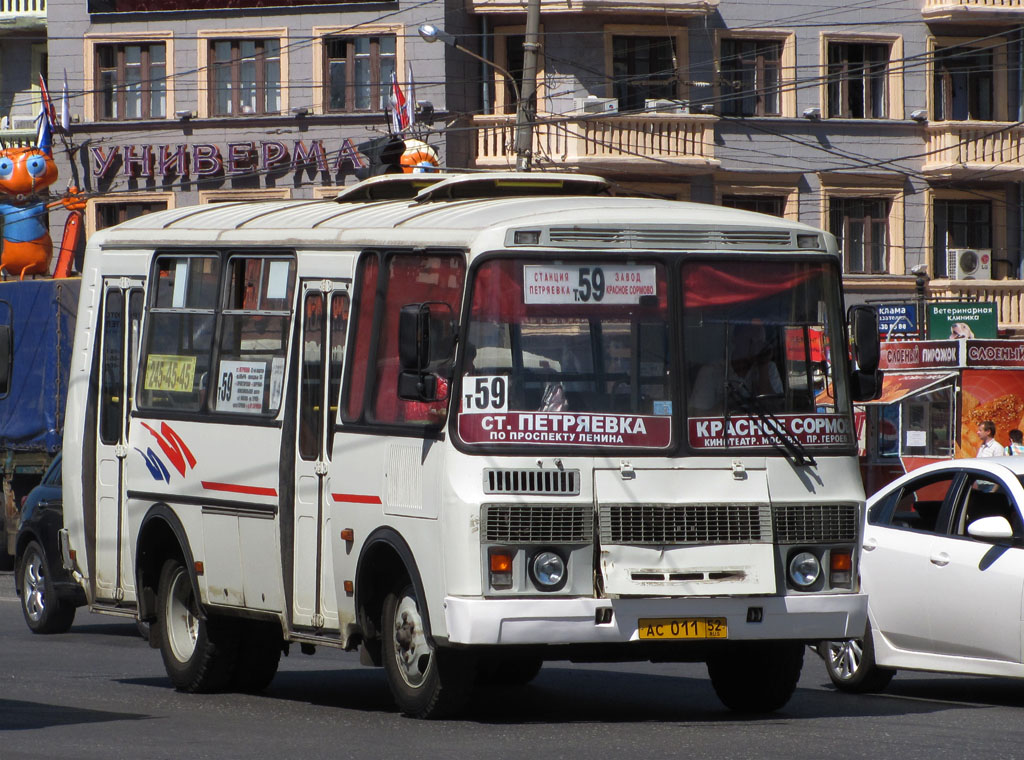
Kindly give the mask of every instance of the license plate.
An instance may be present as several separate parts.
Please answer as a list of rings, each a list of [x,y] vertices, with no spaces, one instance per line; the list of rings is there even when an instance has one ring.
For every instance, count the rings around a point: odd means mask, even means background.
[[[723,639],[728,637],[727,623],[726,618],[714,617],[690,617],[686,618],[673,618],[639,619],[638,624],[639,639],[658,639],[662,640],[681,639]]]

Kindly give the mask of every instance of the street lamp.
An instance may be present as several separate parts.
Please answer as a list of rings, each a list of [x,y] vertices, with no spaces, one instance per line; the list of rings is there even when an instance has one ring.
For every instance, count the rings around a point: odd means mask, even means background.
[[[418,27],[418,32],[422,39],[429,43],[439,41],[493,68],[507,80],[513,91],[517,103],[515,148],[517,157],[516,170],[529,171],[530,167],[529,153],[532,145],[532,129],[520,88],[514,76],[505,68],[458,43],[456,38],[442,29],[432,24],[423,24]]]

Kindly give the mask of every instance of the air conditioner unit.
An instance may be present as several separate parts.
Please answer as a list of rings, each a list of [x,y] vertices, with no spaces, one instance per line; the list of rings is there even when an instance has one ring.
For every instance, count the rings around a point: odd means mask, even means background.
[[[590,114],[611,113],[617,113],[619,104],[617,98],[599,98],[595,96],[590,96],[583,98],[574,98],[574,111]]]
[[[991,279],[992,273],[992,253],[990,249],[949,248],[947,252],[947,276],[952,279],[962,280],[979,279]]]
[[[689,106],[687,102],[683,101],[667,99],[645,99],[645,111],[649,112],[666,113],[689,113]]]

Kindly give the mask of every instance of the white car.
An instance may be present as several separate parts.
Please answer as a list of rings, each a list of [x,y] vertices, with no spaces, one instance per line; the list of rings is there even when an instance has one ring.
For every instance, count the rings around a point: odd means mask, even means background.
[[[999,457],[982,459],[963,459],[937,463],[910,472],[869,498],[861,564],[862,587],[868,594],[869,625],[863,640],[823,642],[819,648],[832,682],[841,690],[857,693],[883,690],[898,669],[1015,677],[1024,677],[1022,642],[1024,635],[1024,489],[1024,457]]]

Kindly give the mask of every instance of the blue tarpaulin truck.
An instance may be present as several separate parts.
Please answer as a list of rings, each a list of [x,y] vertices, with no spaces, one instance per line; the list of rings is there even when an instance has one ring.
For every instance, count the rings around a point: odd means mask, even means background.
[[[2,508],[0,512],[0,569],[10,569],[21,500],[38,482],[62,444],[67,383],[80,285],[79,279],[39,279],[0,282],[0,481],[2,485]]]

